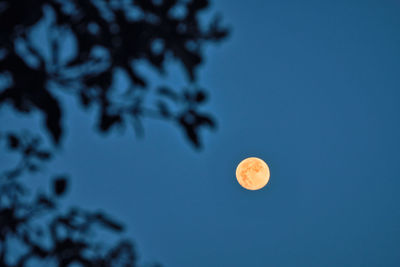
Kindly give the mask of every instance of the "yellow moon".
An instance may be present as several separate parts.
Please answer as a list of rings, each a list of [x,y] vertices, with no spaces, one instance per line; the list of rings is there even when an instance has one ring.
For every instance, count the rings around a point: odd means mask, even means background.
[[[258,158],[254,157],[249,157],[240,162],[236,170],[236,176],[237,180],[241,186],[249,190],[257,190],[262,188],[268,183],[270,176],[270,171],[268,165],[262,160]]]

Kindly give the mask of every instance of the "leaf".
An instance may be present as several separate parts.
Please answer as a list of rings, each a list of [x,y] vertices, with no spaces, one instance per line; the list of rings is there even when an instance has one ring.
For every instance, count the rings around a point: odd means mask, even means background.
[[[197,119],[199,124],[209,126],[210,128],[214,128],[216,127],[216,123],[215,122],[210,116],[204,115],[197,115]]]
[[[221,40],[225,38],[229,35],[229,29],[225,28],[220,26],[221,22],[221,17],[222,16],[219,15],[215,16],[211,23],[210,22],[209,29],[207,35],[207,37],[208,39],[217,41]]]
[[[38,194],[37,200],[36,200],[38,204],[45,206],[47,208],[54,208],[55,206],[53,201],[48,197],[46,195],[40,194],[39,196]]]
[[[53,190],[56,195],[59,196],[63,195],[66,191],[67,187],[67,178],[64,176],[58,176],[60,177],[56,177],[53,182]]]
[[[35,105],[44,113],[45,119],[45,123],[46,127],[51,135],[55,144],[59,144],[62,134],[61,122],[62,112],[58,101],[50,93],[45,90],[40,90],[37,97],[35,97]]]
[[[202,60],[201,56],[193,52],[186,50],[183,49],[179,51],[175,51],[176,56],[180,59],[184,66],[191,81],[195,81],[196,80],[195,73],[195,69],[202,61]]]
[[[189,11],[194,13],[195,12],[202,9],[206,8],[209,4],[209,1],[207,0],[196,0],[198,1],[193,1],[189,2],[188,7]]]
[[[105,226],[112,229],[116,231],[121,231],[123,230],[123,226],[120,224],[107,217],[102,213],[96,213],[94,217],[101,223]]]
[[[195,129],[192,125],[186,125],[184,126],[186,134],[189,139],[196,148],[200,148],[201,146],[200,142],[199,137],[196,130]]]
[[[126,70],[129,76],[133,82],[134,83],[144,88],[147,84],[144,78],[140,77],[137,73],[133,71],[131,67],[127,65],[124,69]]]
[[[195,122],[195,117],[189,112],[186,113],[181,115],[179,119],[179,124],[184,128],[186,135],[191,142],[196,148],[200,148],[201,146],[199,138],[197,131],[197,128]]]
[[[194,99],[197,103],[201,103],[206,101],[207,100],[207,96],[205,92],[203,91],[200,91],[196,92],[196,93],[194,97]]]
[[[91,101],[91,100],[88,95],[86,91],[85,90],[81,90],[79,93],[80,101],[83,107],[87,108],[89,105]]]
[[[122,122],[122,117],[119,115],[110,115],[106,113],[103,113],[100,119],[100,123],[99,126],[100,130],[104,132],[109,130],[114,124],[117,124]]]
[[[133,245],[130,241],[124,240],[122,240],[122,241],[109,251],[107,256],[109,264],[109,266],[137,266],[133,263],[136,261],[136,256]]]
[[[8,144],[9,148],[14,149],[18,148],[20,144],[19,138],[16,135],[12,134],[8,134],[7,136]]]

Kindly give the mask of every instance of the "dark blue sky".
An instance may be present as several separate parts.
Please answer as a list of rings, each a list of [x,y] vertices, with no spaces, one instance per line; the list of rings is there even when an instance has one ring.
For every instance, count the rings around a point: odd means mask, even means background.
[[[200,152],[194,151],[176,126],[164,122],[147,120],[145,124],[145,138],[137,139],[130,128],[122,134],[115,132],[105,137],[94,133],[93,110],[87,114],[81,111],[75,100],[65,102],[67,134],[57,158],[47,169],[47,173],[66,172],[71,175],[72,186],[66,202],[94,209],[101,208],[127,224],[128,234],[134,239],[143,262],[158,261],[168,267],[269,266],[400,266],[400,260],[400,137],[400,3],[396,1],[244,1],[220,0],[213,2],[212,10],[221,12],[225,21],[233,30],[229,39],[220,45],[207,48],[206,61],[198,73],[200,85],[210,89],[211,99],[207,107],[218,118],[218,131],[204,133],[205,149]],[[270,165],[271,177],[267,187],[257,192],[243,190],[234,177],[236,165],[246,156],[258,156]],[[169,83],[180,86],[185,84],[181,68],[171,65]],[[3,115],[2,120],[14,123]]]

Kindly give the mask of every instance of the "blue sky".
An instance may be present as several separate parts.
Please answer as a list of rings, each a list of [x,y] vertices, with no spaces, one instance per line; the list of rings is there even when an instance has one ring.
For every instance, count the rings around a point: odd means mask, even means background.
[[[101,208],[127,224],[127,234],[135,240],[142,262],[159,261],[165,266],[183,267],[226,266],[400,266],[400,193],[400,138],[400,48],[400,3],[396,1],[241,1],[219,0],[213,2],[212,10],[221,12],[224,20],[233,30],[227,42],[206,49],[206,61],[199,71],[199,84],[210,90],[210,101],[206,109],[214,114],[218,122],[218,131],[204,133],[205,148],[199,152],[193,150],[176,127],[165,122],[146,120],[144,138],[135,138],[132,129],[104,136],[94,132],[93,111],[83,113],[74,99],[66,102],[66,137],[57,157],[47,169],[46,173],[65,172],[71,174],[71,189],[65,202],[94,209]],[[258,156],[269,164],[271,172],[270,183],[260,191],[247,191],[238,185],[234,177],[236,165],[246,156]],[[184,85],[185,78],[179,67],[170,66],[170,84]],[[22,124],[2,112],[0,119],[15,127]]]

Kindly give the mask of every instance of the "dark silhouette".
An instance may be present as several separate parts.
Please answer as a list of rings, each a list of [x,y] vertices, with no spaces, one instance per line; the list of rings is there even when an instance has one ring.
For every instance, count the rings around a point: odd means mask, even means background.
[[[99,109],[98,126],[101,131],[108,131],[114,126],[131,120],[139,126],[141,118],[148,116],[157,116],[177,122],[185,131],[191,142],[196,146],[200,146],[198,131],[201,126],[215,127],[211,117],[198,113],[198,106],[205,101],[206,95],[203,90],[196,88],[179,92],[167,87],[158,88],[160,99],[156,107],[143,107],[143,91],[147,90],[147,79],[134,69],[139,62],[146,62],[163,74],[165,71],[164,67],[166,60],[175,60],[181,63],[188,75],[190,81],[195,82],[195,70],[202,61],[201,50],[204,44],[210,41],[219,41],[227,35],[227,31],[219,26],[218,16],[205,30],[200,27],[197,14],[209,4],[207,0],[180,1],[176,0],[141,0],[137,1],[115,0],[80,1],[76,0],[13,1],[1,2],[0,11],[0,47],[1,53],[0,72],[7,76],[11,81],[8,87],[0,93],[0,104],[9,103],[18,111],[27,113],[38,109],[43,115],[45,124],[55,143],[59,143],[63,133],[62,120],[62,111],[57,98],[50,89],[70,91],[79,98],[83,107],[97,105]],[[47,45],[48,53],[44,56],[43,49],[34,45],[34,37],[30,31],[43,19],[48,19],[47,27],[50,37]],[[67,60],[63,59],[60,47],[69,35],[76,39],[76,54]],[[117,89],[112,83],[117,71],[124,73],[131,83],[128,89],[117,97]],[[171,101],[178,106],[178,111],[172,112],[165,101]]]
[[[61,266],[68,266],[75,263],[85,266],[136,266],[136,258],[132,242],[128,240],[121,239],[110,247],[99,241],[93,241],[95,231],[100,227],[119,233],[123,230],[123,226],[106,215],[102,212],[90,212],[78,207],[72,207],[65,211],[59,211],[58,206],[59,198],[66,192],[68,185],[66,175],[58,175],[53,178],[52,193],[38,193],[33,197],[29,195],[28,189],[19,178],[26,172],[30,173],[38,171],[42,163],[50,159],[53,155],[50,151],[42,148],[40,139],[31,136],[26,133],[24,135],[4,134],[0,138],[5,141],[11,151],[20,153],[21,157],[17,166],[13,169],[4,172],[0,178],[0,266],[28,266],[32,260],[41,261],[45,264],[51,260]],[[18,253],[14,252],[17,246],[21,247],[23,251]]]
[[[40,192],[32,195],[22,180],[22,176],[39,171],[42,165],[54,156],[53,149],[61,143],[63,133],[61,101],[55,92],[60,91],[71,93],[79,99],[83,109],[94,105],[98,111],[98,130],[106,133],[116,126],[133,123],[136,133],[142,133],[141,119],[155,117],[171,121],[181,127],[189,141],[197,148],[201,148],[200,130],[204,127],[215,128],[215,123],[211,116],[200,112],[199,108],[207,98],[207,93],[196,85],[196,69],[203,60],[202,49],[205,44],[222,40],[229,33],[220,24],[219,17],[215,17],[207,26],[202,26],[197,15],[209,5],[207,0],[18,0],[8,0],[0,2],[0,107],[8,104],[21,114],[39,111],[54,146],[44,150],[41,139],[30,133],[0,132],[0,140],[10,152],[20,154],[20,162],[13,168],[4,170],[0,178],[0,266],[26,266],[32,261],[51,261],[63,267],[74,263],[86,266],[138,266],[132,242],[121,237],[113,245],[92,239],[101,226],[120,235],[124,227],[102,212],[90,212],[78,207],[72,207],[65,211],[60,209],[58,203],[69,187],[67,175],[54,175],[51,193]],[[173,60],[181,64],[188,77],[189,85],[181,90],[165,86],[149,89],[148,78],[137,71],[138,64],[145,63],[161,73],[166,74],[165,63]],[[114,82],[117,75],[122,75],[129,86],[123,92]],[[158,99],[153,106],[146,103],[145,96],[150,92],[155,92]],[[47,39],[34,35],[38,27],[45,30]],[[20,248],[17,253],[14,249],[16,246]]]

